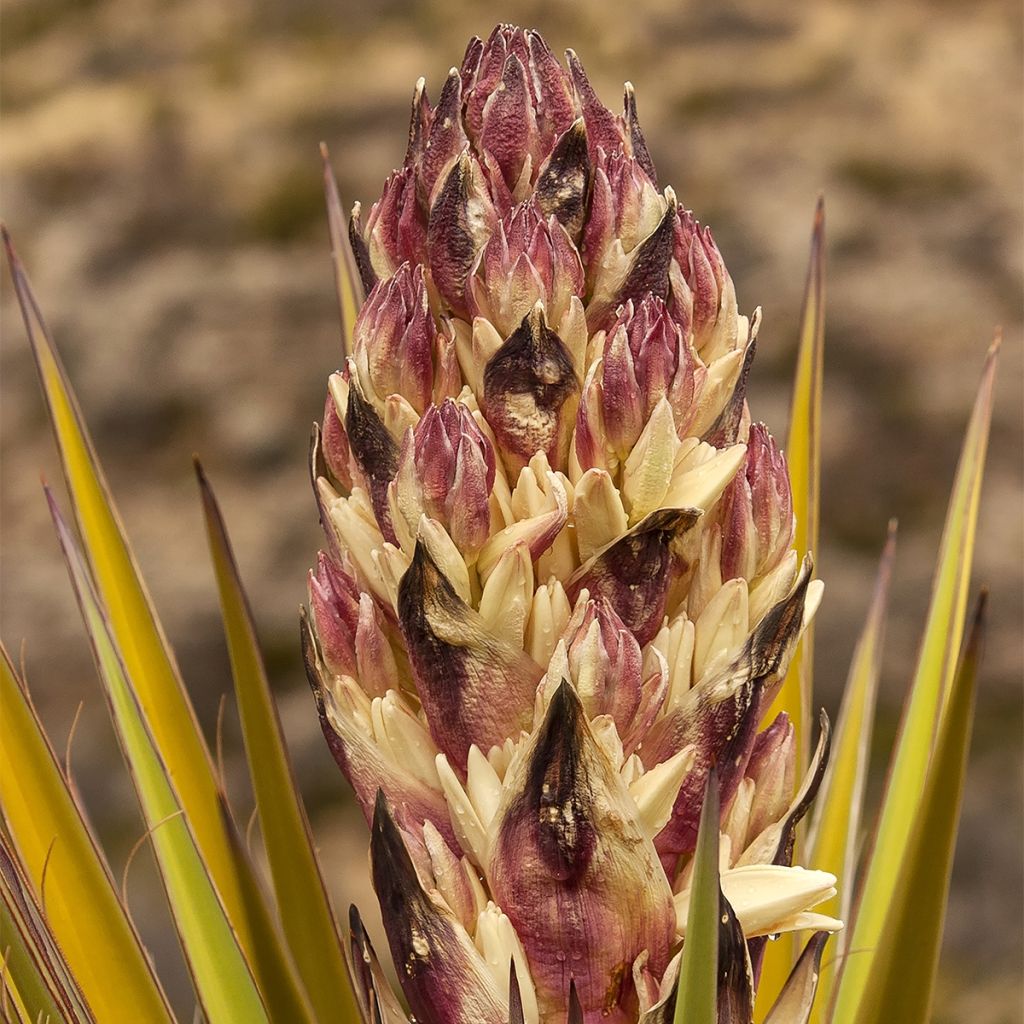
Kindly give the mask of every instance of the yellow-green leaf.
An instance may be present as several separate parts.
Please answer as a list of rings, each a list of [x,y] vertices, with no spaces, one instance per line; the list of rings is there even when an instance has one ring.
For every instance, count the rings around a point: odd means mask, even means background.
[[[310,830],[292,773],[277,712],[259,651],[252,619],[220,510],[198,461],[196,465],[214,571],[216,576],[249,767],[262,832],[285,936],[319,1021],[358,1022],[359,1016],[351,990],[337,929],[314,852]]]
[[[821,454],[821,409],[822,397],[825,287],[825,226],[823,197],[818,197],[811,238],[810,255],[800,321],[796,374],[791,401],[786,456],[792,489],[795,526],[794,545],[799,558],[817,552],[819,534]],[[795,651],[785,678],[764,720],[772,721],[779,712],[786,712],[794,728],[798,775],[803,775],[808,763],[813,722],[811,710],[814,642],[813,621],[806,629]],[[761,1020],[789,976],[796,954],[792,936],[784,935],[766,949],[758,987],[756,1017]]]
[[[167,769],[151,735],[81,555],[54,502],[48,494],[54,520],[121,745],[135,785],[172,912],[200,1003],[210,1024],[257,1024],[270,1021],[247,963],[196,844],[190,826],[170,782]]]
[[[977,671],[984,628],[985,593],[978,602],[971,632],[944,711],[919,812],[900,867],[897,898],[891,903],[854,1020],[858,1024],[872,1024],[881,1021],[930,1021],[934,982],[938,965],[974,712]]]
[[[42,385],[85,553],[116,644],[176,795],[187,815],[201,854],[268,1004],[281,1019],[304,1020],[293,966],[284,956],[262,894],[241,844],[235,843],[209,752],[171,652],[135,562],[75,398],[23,268],[4,229],[3,234],[12,278]]]
[[[339,306],[343,348],[343,354],[348,355],[352,350],[354,325],[364,298],[362,282],[357,268],[348,233],[337,184],[326,145],[321,142],[321,152],[323,163],[324,186],[327,206],[329,230]]]
[[[31,886],[4,833],[0,830],[0,951],[11,986],[16,993],[21,1012],[31,1020],[43,1020],[58,1024],[94,1024],[94,1020],[48,928]]]
[[[998,340],[990,350],[966,434],[948,508],[924,636],[892,760],[875,837],[854,916],[847,948],[858,950],[858,955],[844,959],[835,998],[834,1021],[852,1022],[862,1000],[874,958],[886,927],[885,923],[900,892],[899,874],[920,808],[942,710],[948,699],[951,679],[962,638],[982,478],[990,424]]]
[[[698,833],[686,929],[678,980],[674,1024],[714,1024],[717,1020],[717,999],[720,891],[719,874],[719,792],[716,772],[711,771],[705,791]]]
[[[807,842],[806,864],[830,872],[838,879],[838,894],[816,910],[848,921],[855,882],[860,825],[884,635],[885,619],[896,539],[896,523],[892,521],[882,554],[866,621],[854,651],[832,747],[832,757],[815,804],[815,811]],[[821,1021],[833,987],[835,957],[822,971],[818,986],[819,996],[811,1016],[812,1021]],[[845,947],[845,934],[841,931],[834,941],[840,958]]]
[[[109,874],[27,696],[4,650],[0,663],[0,807],[15,848],[41,902],[41,881],[45,870],[47,921],[99,1024],[128,1024],[133,1021],[171,1022],[171,1014],[133,928],[117,896]]]

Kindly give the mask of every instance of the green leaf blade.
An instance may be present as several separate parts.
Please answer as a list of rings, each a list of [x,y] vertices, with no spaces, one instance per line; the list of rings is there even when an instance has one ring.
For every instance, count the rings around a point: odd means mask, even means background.
[[[896,543],[896,524],[891,521],[887,540],[881,556],[867,617],[854,651],[832,747],[830,763],[815,803],[815,811],[807,842],[806,862],[837,877],[838,894],[819,908],[820,912],[848,921],[856,877],[858,844],[884,638],[885,621]],[[811,1014],[811,1021],[823,1021],[835,978],[835,963],[834,958],[820,973],[818,987],[819,997]],[[840,959],[845,946],[845,932],[840,932],[836,937]]]
[[[210,1024],[270,1024],[270,1019],[242,951],[196,843],[130,683],[83,560],[51,497],[51,510],[117,730],[146,821],[174,919],[198,997]]]
[[[57,762],[25,690],[5,650],[0,653],[0,810],[14,850],[34,887],[36,900],[42,902],[41,882],[45,871],[47,921],[99,1024],[127,1021],[125,1006],[131,1006],[144,1020],[169,1024],[172,1019],[166,999],[121,902],[79,806]]]
[[[868,979],[891,913],[899,897],[900,869],[917,821],[942,714],[949,697],[951,676],[962,639],[985,456],[991,419],[998,341],[991,346],[966,432],[947,511],[924,636],[892,760],[874,840],[857,904],[847,948],[860,951],[844,960],[836,989],[832,1020],[841,1024],[852,1023],[865,995]]]
[[[284,951],[246,851],[236,839],[210,755],[176,665],[132,553],[79,408],[25,272],[5,229],[2,233],[10,270],[39,377],[88,563],[114,639],[180,804],[187,814],[197,845],[268,1004],[281,1019],[302,1021],[306,1019],[294,969]]]
[[[711,770],[705,792],[698,833],[685,938],[679,972],[674,1024],[717,1024],[717,999],[720,891],[719,874],[719,793],[716,773]]]
[[[800,320],[796,373],[793,388],[785,453],[790,476],[796,525],[794,544],[799,560],[817,553],[819,534],[821,457],[821,433],[824,343],[825,293],[825,214],[823,197],[819,197],[815,210],[810,247],[810,255]],[[814,725],[812,713],[813,623],[806,631],[795,653],[783,684],[765,718],[768,722],[784,710],[794,726],[799,760],[798,775],[806,769],[810,751],[810,738]]]
[[[210,550],[218,588],[247,755],[264,840],[284,932],[318,1020],[359,1021],[335,921],[315,855],[310,830],[293,777],[280,724],[256,638],[255,629],[223,519],[210,485],[197,461],[196,466]]]
[[[930,1021],[934,984],[937,972],[974,716],[977,675],[984,631],[986,594],[981,594],[970,634],[943,716],[921,808],[899,874],[899,897],[892,905],[856,1015],[856,1024],[873,1024],[878,1020]]]

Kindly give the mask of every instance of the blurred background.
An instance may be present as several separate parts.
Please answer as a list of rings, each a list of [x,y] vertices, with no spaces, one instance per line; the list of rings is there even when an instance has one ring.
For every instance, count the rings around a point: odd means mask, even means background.
[[[827,197],[828,264],[821,573],[828,587],[818,626],[818,697],[834,715],[889,517],[899,517],[900,535],[875,753],[879,767],[891,744],[924,617],[933,563],[963,427],[994,325],[1006,332],[974,574],[992,589],[992,613],[935,1021],[1008,1024],[1022,1020],[1022,541],[1021,438],[1022,36],[1018,1],[859,3],[830,0],[774,6],[738,0],[699,4],[662,0],[525,2],[300,0],[265,5],[251,0],[6,0],[3,25],[2,213],[17,241],[76,388],[126,524],[210,741],[230,679],[189,457],[198,451],[220,496],[250,593],[288,736],[339,909],[354,898],[371,911],[365,863],[367,833],[324,746],[298,659],[296,613],[319,538],[306,472],[307,435],[340,354],[317,143],[329,143],[344,199],[369,205],[403,154],[411,86],[422,73],[433,96],[472,34],[486,35],[498,17],[541,28],[553,49],[576,48],[607,104],[618,109],[623,79],[632,79],[658,174],[715,232],[745,311],[765,307],[750,405],[783,438],[813,204],[820,189]],[[142,831],[41,497],[39,473],[56,483],[61,475],[7,277],[2,291],[2,638],[24,661],[36,701],[59,750],[82,704],[71,756],[74,775],[119,876]],[[148,852],[133,861],[126,885],[136,918],[187,1020],[192,1001]],[[237,717],[229,698],[222,719],[227,778],[239,821],[250,817]]]

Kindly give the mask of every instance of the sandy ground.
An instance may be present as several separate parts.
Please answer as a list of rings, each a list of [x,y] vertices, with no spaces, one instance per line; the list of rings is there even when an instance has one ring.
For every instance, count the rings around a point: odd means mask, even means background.
[[[783,437],[811,213],[818,190],[827,194],[829,249],[823,536],[818,568],[828,587],[818,626],[818,696],[834,712],[888,517],[898,516],[901,532],[876,755],[883,762],[917,644],[960,435],[994,325],[1006,332],[974,578],[992,587],[992,618],[935,1020],[1003,1024],[1022,1020],[1021,580],[1021,29],[1019,4],[1003,0],[974,3],[806,3],[547,2],[374,4],[297,0],[290,3],[8,0],[4,17],[2,211],[28,264],[88,418],[114,491],[205,727],[212,736],[220,697],[230,686],[189,458],[199,452],[220,495],[254,604],[285,723],[339,905],[366,894],[363,827],[323,746],[297,658],[296,612],[318,541],[304,464],[307,433],[339,354],[316,143],[330,144],[344,197],[369,203],[402,154],[411,84],[423,73],[434,91],[472,33],[486,34],[497,17],[540,27],[556,50],[573,45],[611,106],[630,77],[660,176],[714,229],[745,308],[765,307],[752,406]],[[8,282],[3,282],[2,428],[3,640],[16,651],[24,641],[32,689],[59,748],[82,701],[73,770],[119,873],[140,829],[41,497],[38,477],[61,478]],[[183,1008],[191,1002],[146,857],[135,860],[128,885],[134,911]],[[243,821],[249,814],[236,717],[229,705],[223,733],[233,797]]]

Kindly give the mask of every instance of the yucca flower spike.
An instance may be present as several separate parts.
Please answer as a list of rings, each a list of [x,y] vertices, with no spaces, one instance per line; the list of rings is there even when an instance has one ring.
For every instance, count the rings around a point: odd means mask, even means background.
[[[370,871],[399,988],[393,988],[356,906],[339,928],[231,544],[210,480],[195,466],[255,809],[247,832],[209,747],[131,547],[59,353],[6,228],[0,233],[61,460],[74,525],[49,486],[43,491],[137,801],[154,858],[195,995],[167,991],[81,803],[67,745],[48,739],[21,670],[0,643],[0,1016],[17,1024],[177,1024],[712,1024],[924,1024],[930,1019],[963,792],[984,621],[984,591],[967,631],[970,574],[993,401],[998,339],[989,351],[953,481],[927,617],[877,816],[864,843],[865,793],[896,531],[891,523],[835,728],[812,706],[813,618],[823,595],[812,557],[818,543],[824,311],[824,205],[816,206],[785,454],[746,403],[761,311],[743,314],[714,237],[657,178],[628,83],[621,116],[603,106],[573,51],[561,65],[537,33],[499,25],[486,42],[475,38],[431,104],[422,80],[415,88],[407,154],[365,219],[357,203],[347,226],[325,148],[324,177],[344,347],[310,446],[309,468],[324,538],[301,614],[302,654],[324,736],[369,825]]]
[[[796,826],[810,806],[827,762],[829,724],[802,783],[792,725],[785,714],[766,716],[823,589],[794,548],[794,508],[785,458],[765,426],[751,421],[745,394],[761,314],[741,315],[731,279],[713,237],[656,177],[628,84],[621,116],[602,105],[574,52],[562,67],[537,32],[501,25],[484,42],[475,38],[431,105],[422,80],[415,89],[407,154],[363,225],[357,205],[349,224],[353,293],[365,295],[314,442],[314,482],[327,543],[309,580],[309,614],[303,629],[306,663],[325,735],[371,826],[373,878],[399,980],[415,1020],[427,1024],[669,1021],[686,934],[695,850],[708,772],[716,770],[722,903],[735,941],[720,943],[737,1015],[719,1020],[750,1021],[764,938],[788,931],[834,932],[842,922],[812,909],[836,894],[834,875],[792,864]],[[403,1021],[356,914],[357,989],[368,1020]]]

